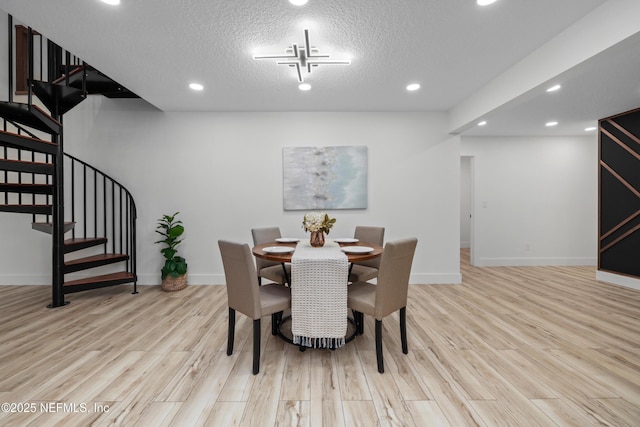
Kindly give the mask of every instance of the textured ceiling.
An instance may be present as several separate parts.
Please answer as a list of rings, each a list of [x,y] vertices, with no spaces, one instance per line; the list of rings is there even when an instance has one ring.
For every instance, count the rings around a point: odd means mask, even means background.
[[[304,7],[291,6],[287,0],[125,0],[116,8],[94,0],[0,0],[0,8],[74,53],[139,95],[157,108],[168,111],[448,111],[606,0],[500,0],[489,7],[478,7],[474,0],[312,0]],[[254,53],[280,53],[293,43],[303,44],[304,28],[310,29],[311,43],[338,60],[349,56],[352,65],[318,67],[304,79],[313,86],[309,92],[300,92],[294,69],[263,60],[252,59]],[[205,90],[193,93],[187,86],[191,80],[203,83]],[[420,82],[423,88],[410,94],[404,88],[409,82]],[[515,106],[522,108],[529,101],[525,98]]]

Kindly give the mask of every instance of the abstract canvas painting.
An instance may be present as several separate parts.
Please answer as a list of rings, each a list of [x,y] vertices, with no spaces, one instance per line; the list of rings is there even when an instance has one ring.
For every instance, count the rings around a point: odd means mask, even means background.
[[[283,197],[285,210],[350,209],[365,209],[367,205],[367,146],[329,146],[327,147],[289,147],[283,148]]]

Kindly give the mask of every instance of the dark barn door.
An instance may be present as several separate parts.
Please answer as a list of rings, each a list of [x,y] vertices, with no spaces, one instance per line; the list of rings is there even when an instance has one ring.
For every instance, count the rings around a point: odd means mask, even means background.
[[[599,247],[598,268],[601,270],[640,278],[640,109],[599,120]]]

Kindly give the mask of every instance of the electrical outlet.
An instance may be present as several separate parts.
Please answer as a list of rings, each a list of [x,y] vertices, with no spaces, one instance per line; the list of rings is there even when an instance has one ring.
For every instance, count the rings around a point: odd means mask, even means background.
[[[525,249],[525,251],[529,251],[531,250],[531,246],[530,243],[525,243],[524,247]]]

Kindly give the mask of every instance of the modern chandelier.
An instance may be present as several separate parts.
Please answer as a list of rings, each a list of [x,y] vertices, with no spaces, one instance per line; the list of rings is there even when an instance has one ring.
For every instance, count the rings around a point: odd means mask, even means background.
[[[276,64],[281,65],[286,65],[296,68],[297,76],[299,82],[303,82],[303,70],[310,74],[312,69],[320,65],[348,65],[352,62],[348,60],[331,60],[322,58],[330,58],[329,54],[319,54],[318,50],[315,46],[311,46],[309,39],[309,29],[304,29],[304,46],[298,46],[298,44],[292,44],[289,48],[285,49],[285,55],[274,54],[254,55],[253,58],[257,60],[262,59],[269,59],[276,60]]]

